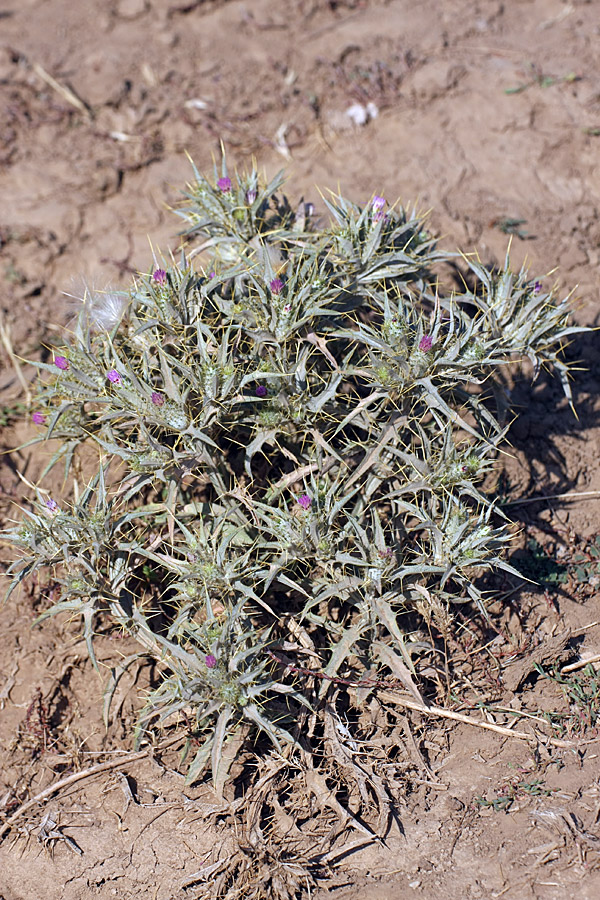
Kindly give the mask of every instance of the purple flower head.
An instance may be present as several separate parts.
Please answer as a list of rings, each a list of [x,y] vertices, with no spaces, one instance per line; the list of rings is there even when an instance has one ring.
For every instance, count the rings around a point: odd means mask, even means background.
[[[120,373],[115,369],[110,369],[106,374],[107,379],[114,384],[121,384],[122,379]]]
[[[256,388],[255,393],[257,397],[265,397],[267,394],[267,389],[265,385],[258,385]]]
[[[51,498],[49,498],[49,499],[45,501],[45,505],[49,511],[53,513],[57,512],[59,508],[57,502]]]
[[[373,221],[377,222],[381,220],[384,216],[384,210],[386,205],[386,201],[384,197],[380,196],[375,196],[372,202]]]
[[[160,285],[166,284],[167,279],[167,275],[165,270],[159,268],[154,271],[152,276],[154,281]]]
[[[215,656],[211,654],[209,654],[205,656],[205,662],[206,666],[210,669],[214,668],[217,664],[217,660]]]
[[[269,286],[272,293],[276,295],[280,294],[283,288],[283,283],[281,279],[277,278],[271,280]]]
[[[165,400],[164,396],[160,392],[153,391],[151,395],[151,401],[155,406],[160,407],[164,404]]]
[[[421,352],[428,352],[432,349],[433,343],[433,338],[429,335],[424,335],[421,339],[419,343],[418,348]]]
[[[537,280],[536,280],[534,284],[533,289],[534,294],[539,294],[541,291],[543,286],[541,281]]]
[[[308,510],[312,503],[312,498],[306,494],[302,494],[298,499],[298,503],[304,510]]]
[[[54,359],[54,365],[61,370],[65,371],[69,369],[69,363],[65,356],[56,356]]]
[[[217,180],[217,186],[221,192],[226,193],[230,192],[232,188],[232,181],[227,175]]]
[[[34,412],[32,416],[32,420],[34,424],[38,425],[42,425],[46,423],[47,419],[43,413],[39,412]]]
[[[289,314],[290,313],[292,308],[292,304],[290,302],[283,307],[283,311],[285,314]]]
[[[257,195],[256,189],[250,189],[246,190],[246,204],[250,206],[255,202]]]
[[[216,274],[215,271],[211,271],[208,276],[210,280],[214,279]]]

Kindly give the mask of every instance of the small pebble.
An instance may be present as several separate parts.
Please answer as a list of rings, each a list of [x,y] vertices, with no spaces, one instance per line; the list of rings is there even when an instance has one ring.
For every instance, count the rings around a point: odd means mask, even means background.
[[[146,0],[119,0],[117,7],[117,14],[120,18],[127,19],[134,19],[146,12],[147,8]]]

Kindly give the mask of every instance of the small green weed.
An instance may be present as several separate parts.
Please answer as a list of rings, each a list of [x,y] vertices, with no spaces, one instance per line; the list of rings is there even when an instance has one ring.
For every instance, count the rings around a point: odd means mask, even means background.
[[[572,563],[569,569],[572,576],[578,583],[588,584],[590,580],[596,576],[600,576],[600,535],[597,535],[593,540],[588,543],[574,555]]]
[[[530,240],[535,239],[535,236],[526,231],[521,228],[522,225],[527,224],[527,220],[507,217],[493,220],[492,225],[500,230],[502,233],[510,235],[515,235],[521,240]]]
[[[534,667],[540,676],[553,682],[561,689],[565,700],[569,706],[569,711],[565,713],[543,713],[551,724],[560,729],[562,733],[582,735],[597,727],[600,710],[600,673],[595,670],[592,664],[587,665],[581,672],[564,674],[560,673],[556,667],[545,669],[537,663]]]
[[[518,566],[523,576],[545,588],[555,587],[560,584],[564,584],[568,581],[569,567],[559,562],[551,556],[537,540],[530,538],[526,543],[528,554],[519,560]]]
[[[26,408],[22,403],[16,403],[13,405],[0,406],[0,426],[4,427],[16,420],[22,418]]]
[[[4,269],[4,275],[7,282],[17,285],[23,285],[26,281],[26,277],[23,272],[18,269],[11,261]]]
[[[545,88],[564,83],[569,84],[581,80],[581,77],[572,71],[561,77],[556,77],[543,74],[533,63],[531,67],[533,75],[532,79],[510,88],[505,89],[504,93],[508,95],[519,94],[536,85]]]
[[[592,540],[579,545],[578,549],[571,549],[567,562],[561,562],[534,538],[529,538],[526,545],[527,554],[518,559],[518,568],[524,577],[537,584],[547,591],[557,591],[561,587],[571,594],[584,595],[590,588],[594,589],[600,581],[600,534]]]
[[[508,811],[515,801],[521,799],[528,797],[546,797],[551,796],[554,791],[545,787],[543,778],[537,778],[530,781],[517,777],[501,787],[496,796],[490,800],[481,796],[477,797],[475,801],[480,808],[492,808],[497,811]]]
[[[545,773],[549,765],[553,765],[553,761],[549,761],[541,767],[533,763],[526,767],[520,766],[516,768],[512,776],[506,779],[496,792],[496,796],[490,799],[480,796],[476,798],[475,802],[479,808],[492,808],[497,811],[508,811],[515,801],[528,798],[547,797],[552,795],[555,789],[545,787]],[[559,761],[558,768],[563,765]]]

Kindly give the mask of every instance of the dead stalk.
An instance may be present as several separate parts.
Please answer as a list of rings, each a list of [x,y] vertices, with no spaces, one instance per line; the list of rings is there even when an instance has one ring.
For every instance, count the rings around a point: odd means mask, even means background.
[[[531,741],[533,735],[515,731],[506,727],[476,720],[466,715],[434,706],[423,706],[399,693],[384,690],[380,690],[377,694],[379,699],[404,706],[430,716],[436,716],[474,726],[500,734],[504,736],[522,740]],[[577,745],[572,742],[544,736],[544,740],[556,747],[566,749],[573,748]]]
[[[70,775],[54,783],[20,806],[18,810],[9,817],[0,828],[0,841],[20,817],[35,805],[45,800],[58,791],[75,783],[109,770],[146,758],[154,752],[166,749],[184,740],[184,735],[178,734],[160,744],[156,748],[152,747],[142,751],[133,752],[103,763],[98,764]]]

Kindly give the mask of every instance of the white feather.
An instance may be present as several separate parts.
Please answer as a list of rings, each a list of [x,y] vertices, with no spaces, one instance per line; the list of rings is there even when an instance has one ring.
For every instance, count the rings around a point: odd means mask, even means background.
[[[89,326],[91,331],[111,331],[120,323],[130,303],[129,295],[109,289],[97,290],[90,286],[83,279],[80,287],[76,288],[77,293],[64,293],[84,306],[87,315]]]

